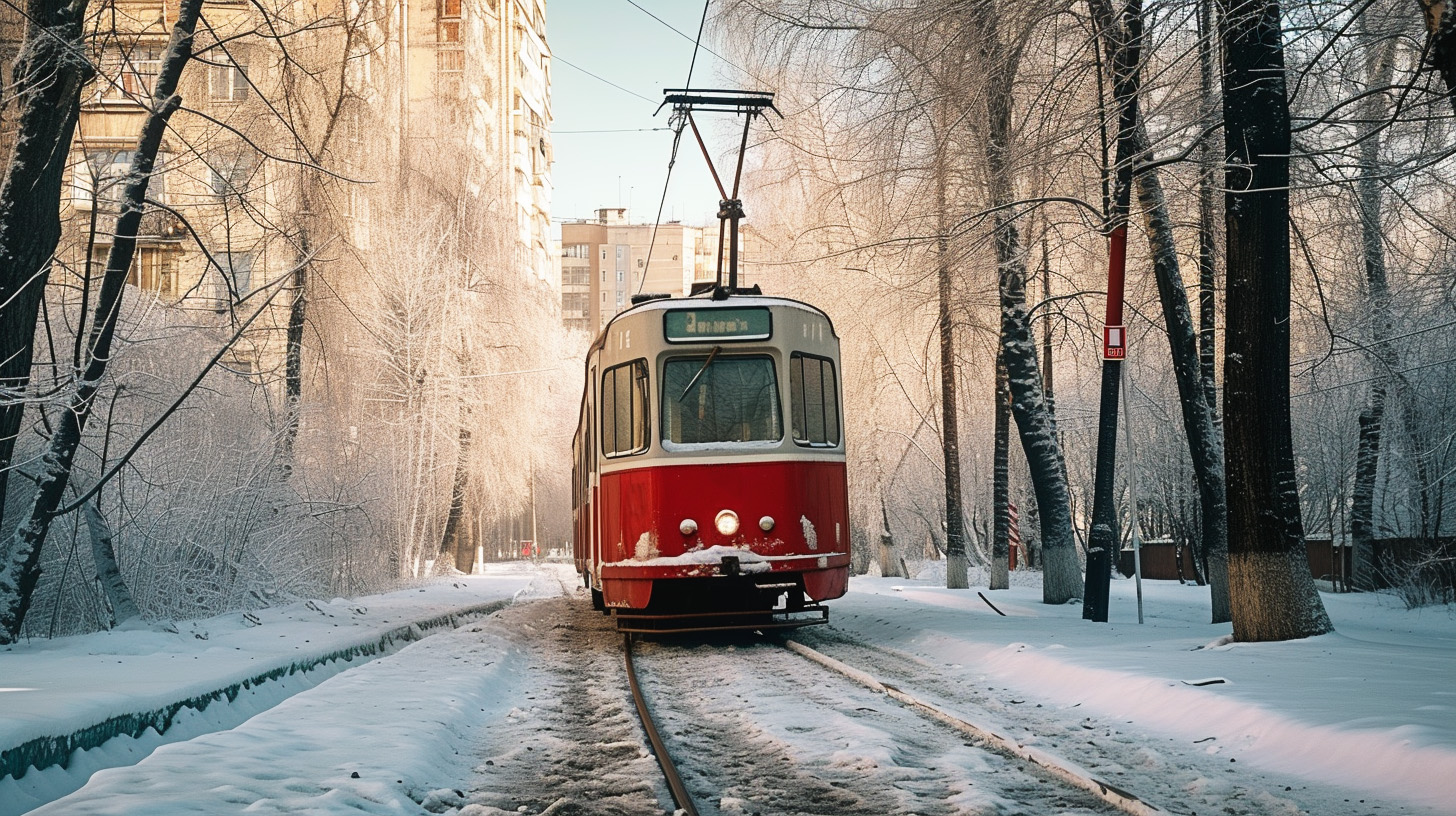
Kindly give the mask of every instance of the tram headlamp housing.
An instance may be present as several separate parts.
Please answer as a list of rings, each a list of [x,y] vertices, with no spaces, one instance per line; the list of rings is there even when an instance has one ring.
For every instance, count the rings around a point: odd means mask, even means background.
[[[718,532],[725,536],[733,536],[738,532],[740,524],[738,516],[733,510],[725,509],[718,513],[715,519],[715,526]]]
[[[769,532],[775,527],[775,521],[771,516],[765,515],[759,521],[759,528],[765,532]]]
[[[697,532],[698,528],[697,522],[690,518],[684,518],[679,525],[679,529],[682,535],[689,536]]]

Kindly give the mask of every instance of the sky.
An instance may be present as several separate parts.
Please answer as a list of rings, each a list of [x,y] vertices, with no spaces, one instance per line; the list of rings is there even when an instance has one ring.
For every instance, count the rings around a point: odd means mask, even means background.
[[[633,222],[652,222],[661,199],[672,143],[667,110],[653,116],[666,88],[684,87],[704,6],[697,0],[548,0],[547,37],[554,59],[552,71],[553,144],[554,148],[552,217],[555,222],[592,217],[597,208],[626,206]],[[663,209],[663,221],[678,219],[697,226],[714,221],[719,195],[690,131],[684,133]],[[693,71],[693,87],[757,89],[751,81],[707,51],[700,49]],[[697,117],[715,157],[735,148],[727,126],[735,117],[718,113],[716,124]],[[703,34],[703,44],[713,48],[711,29]]]

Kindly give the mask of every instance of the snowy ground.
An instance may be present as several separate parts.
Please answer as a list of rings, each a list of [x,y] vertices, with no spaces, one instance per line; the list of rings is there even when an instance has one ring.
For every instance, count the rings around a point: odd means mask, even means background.
[[[131,632],[25,644],[0,654],[0,748],[193,695],[311,653],[322,655],[398,624],[517,595],[516,604],[366,663],[334,664],[265,684],[181,721],[167,736],[216,731],[157,749],[133,766],[103,770],[66,797],[97,765],[136,761],[160,740],[125,738],[61,769],[0,780],[0,813],[16,813],[54,798],[39,814],[392,813],[661,813],[669,800],[627,701],[616,637],[561,568],[493,567],[497,574],[354,602],[312,603],[258,614],[261,627],[231,616],[179,627],[179,633]],[[930,580],[855,578],[849,595],[833,604],[833,626],[792,635],[807,644],[1079,763],[1175,812],[1211,814],[1454,814],[1456,805],[1456,613],[1446,608],[1410,611],[1384,596],[1324,596],[1339,633],[1293,644],[1226,644],[1227,626],[1206,625],[1207,592],[1167,582],[1147,583],[1147,624],[1136,625],[1131,582],[1113,583],[1113,624],[1084,623],[1078,606],[1042,606],[1035,586],[985,593],[1008,616],[1000,618],[974,592],[944,590]],[[666,738],[691,759],[683,770],[690,788],[720,813],[1103,813],[1101,806],[1052,790],[884,698],[841,680],[768,642],[664,643],[646,644],[640,665],[649,696],[664,712]]]

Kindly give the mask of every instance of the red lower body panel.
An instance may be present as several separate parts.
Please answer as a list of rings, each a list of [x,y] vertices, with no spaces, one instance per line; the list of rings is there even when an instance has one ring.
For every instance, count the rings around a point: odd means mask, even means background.
[[[702,581],[702,604],[733,603],[729,586],[741,587],[748,604],[758,599],[799,592],[814,602],[839,597],[848,588],[849,536],[844,462],[788,461],[678,466],[665,463],[600,476],[600,554],[594,563],[608,607],[642,609],[649,605],[659,582],[672,581],[676,597],[692,598],[691,582]],[[726,535],[715,528],[715,519],[725,510],[736,514],[740,528]],[[681,530],[685,519],[696,529],[685,535]]]

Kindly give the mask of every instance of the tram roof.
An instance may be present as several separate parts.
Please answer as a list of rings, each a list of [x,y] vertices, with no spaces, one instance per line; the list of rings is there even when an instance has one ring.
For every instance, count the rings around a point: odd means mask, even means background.
[[[829,324],[831,332],[838,338],[831,319],[822,309],[802,301],[776,296],[736,293],[721,299],[715,299],[709,294],[684,297],[665,296],[642,301],[615,315],[601,330],[587,351],[588,355],[604,346],[606,337],[613,324],[626,317],[640,315],[647,312],[657,312],[685,308],[726,308],[741,307],[746,305],[795,308],[823,317]]]

